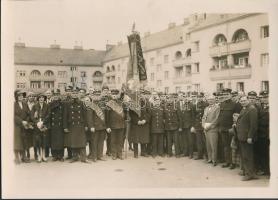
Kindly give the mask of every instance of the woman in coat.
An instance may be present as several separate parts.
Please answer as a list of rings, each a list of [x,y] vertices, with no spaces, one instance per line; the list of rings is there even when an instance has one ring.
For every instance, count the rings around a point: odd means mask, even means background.
[[[15,91],[15,95],[14,112],[14,145],[15,163],[18,164],[22,161],[23,162],[30,162],[28,161],[30,160],[26,159],[24,143],[24,138],[26,129],[28,129],[29,123],[29,116],[27,104],[22,100],[25,98],[26,94],[25,92],[17,91]]]

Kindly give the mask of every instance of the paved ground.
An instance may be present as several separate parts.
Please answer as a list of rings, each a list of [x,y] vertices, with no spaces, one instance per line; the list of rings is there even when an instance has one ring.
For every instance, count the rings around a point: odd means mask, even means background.
[[[150,158],[140,157],[137,159],[133,158],[133,153],[129,151],[127,160],[112,160],[111,157],[106,157],[108,161],[100,161],[91,164],[87,164],[79,162],[75,163],[63,162],[54,162],[50,160],[46,163],[38,163],[34,162],[11,167],[13,173],[9,182],[10,186],[10,194],[14,197],[30,197],[31,195],[35,197],[57,197],[63,194],[67,197],[79,197],[83,195],[92,197],[97,196],[99,197],[108,195],[111,191],[120,191],[125,192],[126,187],[132,191],[143,189],[169,189],[173,188],[178,189],[202,187],[211,188],[216,187],[220,189],[228,187],[267,187],[269,183],[268,177],[261,177],[257,180],[242,182],[237,174],[239,169],[232,170],[224,169],[219,166],[213,167],[212,165],[206,164],[204,160],[192,160],[187,157],[179,158],[163,158],[159,157],[155,158],[149,157]],[[124,195],[121,192],[120,196]]]

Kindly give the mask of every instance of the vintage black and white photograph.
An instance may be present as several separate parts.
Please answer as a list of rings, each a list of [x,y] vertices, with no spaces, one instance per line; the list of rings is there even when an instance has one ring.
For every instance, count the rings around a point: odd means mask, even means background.
[[[8,0],[1,2],[4,13],[2,34],[1,95],[2,186],[3,198],[166,198],[257,197],[266,198],[278,196],[277,188],[277,111],[276,85],[277,65],[277,13],[278,3],[274,1],[237,1],[145,0],[141,1],[113,0],[45,0]]]

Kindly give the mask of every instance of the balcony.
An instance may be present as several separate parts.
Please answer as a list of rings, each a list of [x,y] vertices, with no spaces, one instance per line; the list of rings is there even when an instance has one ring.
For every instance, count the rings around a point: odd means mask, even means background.
[[[219,57],[225,55],[237,53],[246,52],[250,50],[251,46],[251,41],[249,40],[245,40],[243,41],[242,41],[234,43],[227,43],[223,45],[219,46],[214,46],[210,47],[209,52],[210,56],[213,57]]]
[[[247,66],[243,67],[231,66],[230,68],[214,69],[210,69],[209,76],[212,81],[224,80],[241,79],[246,79],[251,78],[252,72],[251,66],[250,64]]]
[[[230,52],[231,54],[245,52],[249,51],[251,48],[251,41],[249,40],[245,40],[243,41],[234,43],[230,43],[229,46]]]
[[[34,76],[30,75],[29,78],[30,81],[55,81],[56,80],[56,76]]]
[[[173,66],[176,67],[182,67],[185,63],[185,59],[183,58],[178,58],[180,59],[176,59],[172,60]]]

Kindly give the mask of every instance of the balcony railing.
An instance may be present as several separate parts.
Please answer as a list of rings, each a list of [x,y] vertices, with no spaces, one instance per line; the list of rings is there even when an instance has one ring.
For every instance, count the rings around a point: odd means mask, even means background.
[[[187,76],[176,77],[173,79],[173,83],[176,84],[191,84],[191,75],[185,75]]]
[[[210,47],[209,52],[210,56],[213,57],[217,56],[218,57],[225,55],[237,53],[246,52],[250,50],[251,46],[251,41],[249,40],[245,40],[243,41],[242,41],[234,43],[227,43],[220,46],[214,46]]]
[[[30,81],[55,81],[56,80],[56,76],[34,76],[30,75],[29,78]]]
[[[248,65],[241,67],[242,66],[237,66],[235,65],[226,67],[219,69],[217,69],[211,68],[209,74],[210,78],[212,81],[221,80],[225,80],[240,79],[244,79],[251,78],[252,72],[251,66],[249,63]]]

